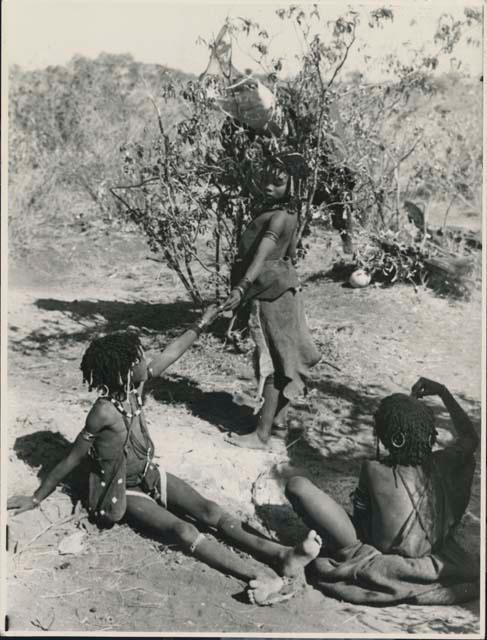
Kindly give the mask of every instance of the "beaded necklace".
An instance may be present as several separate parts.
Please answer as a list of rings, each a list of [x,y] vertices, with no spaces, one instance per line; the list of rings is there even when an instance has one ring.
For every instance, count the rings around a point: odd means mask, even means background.
[[[126,417],[130,419],[141,414],[142,406],[142,401],[139,395],[135,389],[131,391],[135,396],[137,404],[137,408],[134,413],[127,411],[121,402],[111,396],[108,397],[108,398],[119,412]]]

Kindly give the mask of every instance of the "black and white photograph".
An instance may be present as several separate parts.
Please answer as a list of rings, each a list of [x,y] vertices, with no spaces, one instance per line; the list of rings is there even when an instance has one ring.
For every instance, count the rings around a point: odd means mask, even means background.
[[[3,636],[154,635],[168,637],[485,638],[485,270],[483,213],[484,95],[484,4],[419,0],[303,3],[136,0],[6,0],[2,5],[2,123],[1,558],[0,629]]]

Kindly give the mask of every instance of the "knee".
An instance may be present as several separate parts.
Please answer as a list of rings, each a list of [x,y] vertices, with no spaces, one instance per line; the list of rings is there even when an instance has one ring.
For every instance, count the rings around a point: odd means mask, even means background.
[[[213,527],[217,526],[223,514],[222,508],[216,503],[212,501],[208,500],[205,504],[200,516],[201,521],[205,524]]]
[[[190,523],[182,521],[178,521],[173,527],[173,532],[177,539],[179,543],[183,545],[186,548],[190,548],[199,534],[199,533],[196,527]]]
[[[304,477],[300,476],[294,476],[287,482],[285,491],[287,497],[291,502],[294,500],[299,499],[309,490],[312,485],[311,481]]]

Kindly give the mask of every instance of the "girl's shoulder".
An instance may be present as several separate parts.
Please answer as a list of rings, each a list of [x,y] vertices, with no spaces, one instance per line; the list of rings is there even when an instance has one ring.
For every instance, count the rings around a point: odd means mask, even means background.
[[[95,400],[87,416],[87,420],[94,425],[99,425],[100,427],[109,426],[118,422],[117,418],[120,415],[109,399],[100,397]]]
[[[391,479],[396,482],[397,469],[402,474],[410,478],[423,476],[425,469],[421,466],[405,466],[399,465],[395,468],[386,461],[380,460],[367,460],[362,463],[362,473],[372,479],[379,481],[383,481]]]
[[[284,231],[284,230],[288,233],[293,231],[297,224],[297,217],[294,212],[283,208],[282,208],[272,210],[266,219],[266,224],[271,226],[274,228]]]

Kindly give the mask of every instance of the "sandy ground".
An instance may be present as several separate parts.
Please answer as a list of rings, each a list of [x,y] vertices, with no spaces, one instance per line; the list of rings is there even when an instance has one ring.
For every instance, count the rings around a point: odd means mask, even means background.
[[[222,345],[219,325],[174,366],[166,379],[148,392],[146,411],[160,464],[246,520],[251,526],[288,544],[297,542],[303,530],[286,503],[282,488],[289,473],[305,473],[347,506],[362,459],[374,453],[370,416],[383,394],[408,390],[420,374],[445,383],[480,425],[480,364],[481,310],[478,292],[467,302],[452,302],[411,287],[349,289],[326,274],[337,240],[320,239],[302,266],[302,281],[310,327],[324,357],[314,374],[309,395],[291,408],[291,427],[285,439],[275,438],[270,452],[239,450],[223,441],[224,431],[244,428],[253,419],[250,411],[231,402],[234,391],[255,389],[249,357]],[[270,608],[254,608],[244,600],[242,583],[204,566],[166,541],[154,540],[123,525],[101,532],[87,524],[79,499],[79,480],[76,474],[38,509],[10,520],[8,608],[11,631],[124,631],[276,633],[475,633],[479,628],[479,602],[447,607],[400,606],[380,609],[338,602],[309,587],[293,600]],[[106,252],[102,239],[98,243],[74,242],[70,262],[54,254],[37,256],[36,264],[12,270],[9,303],[9,339],[8,494],[30,492],[76,437],[93,398],[82,385],[78,361],[93,335],[129,326],[139,327],[148,351],[162,348],[194,315],[176,279],[158,264],[144,259],[146,249],[129,238],[121,237]],[[472,549],[479,545],[480,485],[478,468],[471,500],[459,537]],[[82,534],[82,549],[74,554],[59,554],[59,542],[77,533]],[[444,412],[436,405],[442,443],[452,438]]]

